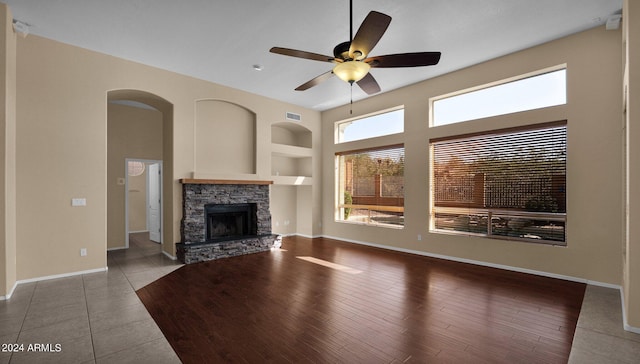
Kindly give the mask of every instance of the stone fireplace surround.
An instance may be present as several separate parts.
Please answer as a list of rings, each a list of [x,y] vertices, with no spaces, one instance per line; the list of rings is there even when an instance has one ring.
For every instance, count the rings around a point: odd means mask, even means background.
[[[265,251],[271,250],[279,236],[271,233],[271,216],[269,206],[269,186],[272,182],[268,181],[206,180],[202,179],[181,179],[183,190],[183,217],[181,223],[181,242],[176,244],[178,260],[187,264]],[[211,241],[207,241],[206,234],[205,207],[208,204],[256,204],[256,235]]]

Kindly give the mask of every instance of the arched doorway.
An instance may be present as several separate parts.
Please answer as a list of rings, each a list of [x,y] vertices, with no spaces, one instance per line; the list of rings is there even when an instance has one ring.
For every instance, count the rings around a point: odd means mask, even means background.
[[[128,162],[134,160],[145,162],[162,163],[162,173],[160,197],[161,235],[158,240],[162,243],[162,252],[174,259],[175,254],[173,240],[173,193],[172,189],[173,161],[173,105],[161,97],[144,91],[134,90],[116,90],[107,92],[107,250],[128,249],[128,237],[132,227],[129,212],[129,200],[135,200],[136,193],[142,195],[143,189],[129,186]]]

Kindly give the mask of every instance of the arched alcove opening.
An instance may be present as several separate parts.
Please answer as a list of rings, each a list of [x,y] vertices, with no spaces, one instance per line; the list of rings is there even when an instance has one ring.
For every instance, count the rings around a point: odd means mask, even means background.
[[[312,148],[312,132],[305,127],[297,123],[289,122],[280,122],[272,124],[271,131],[272,143],[279,144],[289,145],[308,148]]]
[[[175,251],[173,240],[173,151],[173,105],[165,99],[148,92],[137,90],[114,90],[107,93],[107,250],[128,248],[128,235],[132,228],[136,230],[141,228],[130,226],[132,219],[128,215],[129,201],[150,199],[141,195],[155,190],[153,186],[144,191],[133,179],[138,177],[130,174],[126,169],[129,162],[138,162],[151,166],[154,173],[159,169],[161,180],[156,179],[158,189],[157,194],[160,200],[157,237],[152,240],[162,243],[162,251],[174,257]],[[149,221],[146,226],[154,226],[151,230],[156,231],[154,223]],[[154,180],[147,174],[147,183]]]

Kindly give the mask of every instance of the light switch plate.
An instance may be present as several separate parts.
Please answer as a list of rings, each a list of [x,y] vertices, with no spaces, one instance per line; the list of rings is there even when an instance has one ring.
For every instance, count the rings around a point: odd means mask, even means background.
[[[86,198],[73,198],[72,201],[72,206],[86,206]]]

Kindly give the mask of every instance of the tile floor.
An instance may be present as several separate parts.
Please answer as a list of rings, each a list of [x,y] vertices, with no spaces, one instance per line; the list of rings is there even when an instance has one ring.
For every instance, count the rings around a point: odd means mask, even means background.
[[[623,330],[620,290],[589,285],[586,290],[581,311],[575,333],[569,363],[574,364],[606,364],[640,363],[640,335]]]
[[[161,254],[159,245],[146,242],[143,235],[131,237],[130,249],[108,252],[108,272],[96,273],[19,285],[10,300],[0,302],[0,343],[52,344],[51,349],[56,350],[55,344],[60,344],[60,352],[28,352],[12,353],[0,353],[0,364],[12,363],[181,363],[178,358],[134,291],[181,266]],[[640,335],[623,331],[619,290],[588,285],[575,335],[569,363],[583,364],[596,363],[640,363]]]
[[[0,343],[25,343],[24,352],[10,354],[0,352],[0,364],[12,363],[181,363],[134,291],[181,266],[160,253],[160,245],[132,236],[129,250],[109,251],[108,256],[108,272],[91,274],[18,285],[10,300],[0,302]],[[48,344],[60,344],[61,352],[27,352],[28,344]]]

